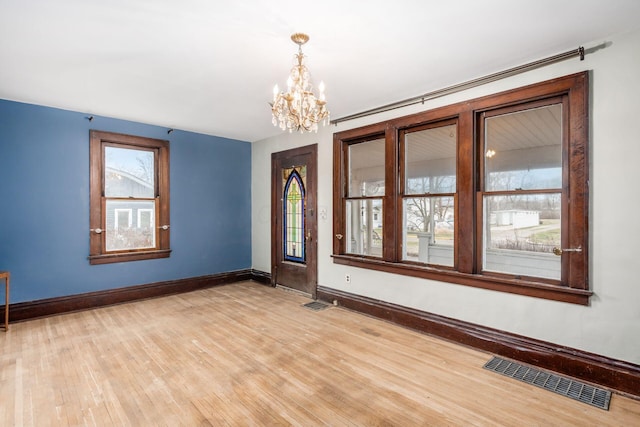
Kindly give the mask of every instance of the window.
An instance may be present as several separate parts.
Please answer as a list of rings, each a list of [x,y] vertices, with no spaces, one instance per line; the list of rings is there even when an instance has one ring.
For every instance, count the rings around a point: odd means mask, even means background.
[[[347,252],[355,254],[381,257],[382,253],[382,229],[383,225],[379,218],[383,213],[383,198],[385,194],[385,142],[383,138],[367,139],[346,146],[348,162],[348,184],[346,202],[346,215],[345,234],[347,238]]]
[[[284,218],[283,236],[284,248],[284,259],[290,261],[304,263],[306,259],[305,256],[304,232],[305,228],[304,221],[305,217],[304,212],[305,189],[303,179],[306,178],[306,166],[299,166],[301,167],[284,169],[283,173],[285,177],[284,188],[283,206]]]
[[[553,254],[553,247],[561,247],[562,167],[562,152],[563,130],[562,119],[563,99],[550,99],[542,103],[524,104],[481,114],[482,142],[482,201],[482,270],[525,276],[530,276],[561,280],[561,258]]]
[[[456,160],[457,122],[445,122],[401,131],[399,141],[402,158],[401,176],[402,222],[401,260],[454,267],[454,239],[456,176]]]
[[[99,264],[168,257],[170,253],[169,240],[169,141],[97,131],[90,132],[90,226],[90,264]]]
[[[335,134],[334,143],[334,262],[349,265],[579,304],[588,304],[589,295],[587,263],[588,221],[588,76],[585,72],[474,100]]]

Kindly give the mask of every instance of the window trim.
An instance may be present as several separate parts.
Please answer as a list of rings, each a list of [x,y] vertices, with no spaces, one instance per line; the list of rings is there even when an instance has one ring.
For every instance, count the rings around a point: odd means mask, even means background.
[[[162,225],[170,225],[169,158],[169,141],[130,135],[94,130],[90,130],[90,230],[90,254],[88,258],[91,265],[152,259],[165,258],[170,257],[170,228],[163,229]],[[134,149],[151,150],[157,153],[155,169],[156,169],[155,192],[156,201],[158,208],[154,225],[157,231],[156,242],[156,247],[152,249],[137,249],[129,251],[107,252],[105,246],[105,232],[98,233],[93,230],[106,228],[106,221],[104,197],[104,146],[115,146]]]
[[[590,295],[588,276],[588,214],[589,206],[588,183],[589,73],[586,71],[487,96],[334,134],[334,228],[333,259],[334,263],[493,290],[583,305],[588,305]],[[489,111],[563,96],[567,96],[569,120],[565,128],[568,133],[565,148],[568,155],[563,160],[563,192],[572,200],[568,205],[566,219],[563,223],[563,247],[582,247],[582,252],[567,252],[563,259],[562,284],[551,283],[542,279],[518,278],[482,271],[479,262],[478,224],[482,224],[478,198],[481,193],[478,159],[481,145],[478,134],[481,114]],[[400,209],[398,205],[400,170],[399,135],[401,131],[451,119],[457,120],[458,126],[456,224],[456,243],[453,269],[436,266],[416,265],[398,259]],[[345,254],[344,226],[347,157],[345,146],[381,134],[385,134],[385,185],[388,190],[384,197],[385,210],[383,231],[385,244],[382,258],[371,259],[367,257]]]

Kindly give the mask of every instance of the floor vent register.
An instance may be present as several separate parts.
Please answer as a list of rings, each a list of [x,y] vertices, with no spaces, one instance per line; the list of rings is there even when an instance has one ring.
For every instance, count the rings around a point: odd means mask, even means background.
[[[553,392],[596,407],[608,411],[611,397],[611,392],[568,378],[560,376],[498,357],[494,357],[483,366],[486,369]]]

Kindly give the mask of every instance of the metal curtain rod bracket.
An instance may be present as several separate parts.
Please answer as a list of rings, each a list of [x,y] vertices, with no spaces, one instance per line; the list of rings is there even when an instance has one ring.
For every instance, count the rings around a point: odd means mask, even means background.
[[[606,42],[586,50],[582,46],[576,49],[501,71],[485,76],[440,89],[418,96],[388,104],[358,113],[331,120],[330,123],[336,125],[341,122],[352,120],[420,103],[424,104],[425,101],[441,97],[505,78],[511,76],[535,69],[570,58],[577,56],[583,61],[586,53],[592,53],[598,50],[609,46],[611,42]]]

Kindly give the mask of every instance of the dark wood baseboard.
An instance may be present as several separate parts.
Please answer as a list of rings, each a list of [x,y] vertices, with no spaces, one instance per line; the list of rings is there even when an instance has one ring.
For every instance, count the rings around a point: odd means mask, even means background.
[[[252,276],[252,280],[253,280],[259,283],[270,286],[273,286],[272,281],[271,274],[269,273],[257,270],[251,270]]]
[[[186,292],[247,280],[255,280],[262,283],[264,282],[261,272],[254,273],[253,270],[247,269],[204,276],[173,280],[113,289],[86,293],[10,304],[10,322],[20,321],[89,309],[150,298]],[[4,318],[4,305],[0,309],[0,318]]]
[[[636,399],[640,399],[640,365],[614,359],[502,331],[397,305],[325,287],[318,287],[317,298],[332,303],[336,301],[340,306],[457,343],[498,355],[585,381],[622,393]]]
[[[576,378],[640,399],[640,365],[614,359],[474,324],[320,286],[317,290],[317,299],[330,302],[336,301],[340,306],[382,319],[454,342]],[[257,270],[248,269],[224,273],[141,285],[19,303],[10,304],[10,323],[48,316],[185,292],[247,280],[271,286],[271,274]],[[4,306],[0,306],[0,318],[4,318]]]

